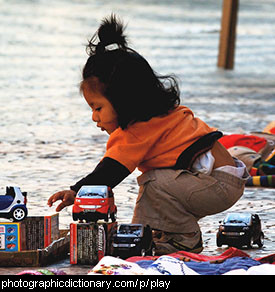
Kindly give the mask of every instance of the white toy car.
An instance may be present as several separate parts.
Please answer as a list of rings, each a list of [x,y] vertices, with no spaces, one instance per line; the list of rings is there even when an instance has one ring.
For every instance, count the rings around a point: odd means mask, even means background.
[[[9,186],[11,187],[6,187],[6,194],[4,195],[0,195],[0,217],[4,218],[13,219],[13,221],[21,221],[26,217],[28,212],[27,209],[26,205],[27,201],[27,193],[25,192],[21,192],[20,188],[19,187],[15,187]]]

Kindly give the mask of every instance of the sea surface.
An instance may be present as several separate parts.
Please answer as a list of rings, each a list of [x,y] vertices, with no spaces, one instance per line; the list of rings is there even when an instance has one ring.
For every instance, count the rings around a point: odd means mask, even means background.
[[[91,119],[91,112],[79,92],[82,68],[87,58],[84,46],[97,29],[102,18],[113,13],[118,14],[128,26],[126,32],[129,37],[130,46],[144,56],[159,74],[175,74],[179,80],[181,92],[181,103],[191,108],[194,113],[210,125],[218,128],[225,133],[246,133],[263,130],[268,123],[275,119],[275,1],[240,0],[234,70],[227,71],[217,68],[217,61],[222,5],[223,0],[177,0],[173,1],[155,0],[104,1],[100,0],[0,0],[0,194],[4,194],[6,185],[16,185],[28,193],[28,206],[30,215],[49,214],[55,213],[55,208],[47,206],[48,197],[57,191],[65,189],[93,170],[105,152],[105,146],[108,136],[96,128]],[[261,189],[251,188],[246,190],[242,199],[232,208],[233,210],[255,212],[260,215],[266,237],[264,248],[247,251],[254,255],[263,255],[275,252],[275,191],[271,189]],[[136,171],[114,189],[119,222],[130,222],[138,190],[135,177],[140,173]],[[209,254],[219,254],[227,248],[216,248],[215,235],[219,224],[226,212],[201,219],[205,251]],[[66,229],[72,221],[71,206],[60,213],[60,226]]]

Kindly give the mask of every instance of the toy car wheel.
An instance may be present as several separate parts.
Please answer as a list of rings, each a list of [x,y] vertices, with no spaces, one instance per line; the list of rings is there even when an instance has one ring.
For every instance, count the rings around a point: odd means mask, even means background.
[[[252,248],[254,242],[252,237],[251,237],[248,242],[247,245],[248,248]]]
[[[260,247],[262,247],[264,244],[264,235],[262,231],[261,233],[258,240],[257,240],[256,244]]]
[[[146,253],[146,251],[147,250],[143,249],[141,251],[141,256],[144,257],[145,257]]]
[[[224,244],[223,243],[220,237],[217,237],[216,241],[216,245],[219,247],[220,247]]]
[[[26,211],[23,208],[19,207],[17,208],[15,208],[12,213],[12,217],[14,221],[22,221],[27,215]]]
[[[74,221],[77,221],[78,219],[78,214],[77,213],[73,213],[72,216]]]
[[[116,220],[116,213],[115,212],[110,215],[112,223],[113,222],[117,221]]]
[[[104,220],[106,221],[104,222],[108,222],[110,217],[110,208],[105,216]]]

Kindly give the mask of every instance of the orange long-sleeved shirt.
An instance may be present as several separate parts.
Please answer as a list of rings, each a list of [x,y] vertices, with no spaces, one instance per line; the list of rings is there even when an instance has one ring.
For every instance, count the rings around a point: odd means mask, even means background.
[[[106,152],[104,156],[114,159],[124,165],[131,173],[137,168],[143,173],[149,170],[159,168],[173,167],[179,156],[185,149],[196,141],[201,137],[217,129],[209,127],[205,122],[194,116],[193,112],[188,108],[184,106],[179,106],[167,115],[160,117],[155,117],[145,122],[137,122],[125,129],[118,128],[111,134],[107,143]]]

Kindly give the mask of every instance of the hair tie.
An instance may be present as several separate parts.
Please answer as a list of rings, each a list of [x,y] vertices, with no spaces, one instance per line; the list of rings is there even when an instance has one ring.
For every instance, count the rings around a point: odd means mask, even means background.
[[[108,44],[110,45],[105,46],[105,50],[110,51],[111,51],[119,49],[119,45],[116,43],[111,43],[113,44]]]
[[[103,44],[105,43],[99,42],[96,47],[96,51],[99,52],[104,53],[106,51],[111,51],[119,49],[119,45],[117,43],[113,43],[108,45]]]

